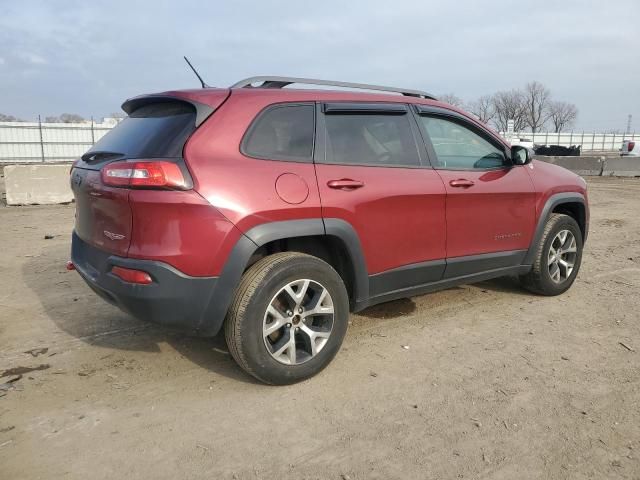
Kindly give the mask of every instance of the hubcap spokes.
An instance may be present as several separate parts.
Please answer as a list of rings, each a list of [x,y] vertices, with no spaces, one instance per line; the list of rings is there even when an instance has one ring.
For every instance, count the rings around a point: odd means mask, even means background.
[[[561,230],[554,238],[550,246],[548,256],[548,268],[550,277],[554,283],[562,283],[570,277],[574,269],[577,253],[577,248],[576,239],[570,230]]]
[[[334,307],[332,299],[327,289],[319,283],[308,279],[301,279],[289,283],[280,289],[272,299],[265,313],[263,321],[263,338],[267,350],[278,362],[289,365],[295,365],[303,363],[309,360],[319,353],[326,344],[332,331],[334,316]]]

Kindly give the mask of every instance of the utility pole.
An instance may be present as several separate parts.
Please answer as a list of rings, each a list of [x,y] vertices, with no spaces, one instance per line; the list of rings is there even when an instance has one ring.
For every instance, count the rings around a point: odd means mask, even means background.
[[[630,113],[628,116],[626,131],[626,135],[627,134],[631,133],[632,120],[632,116]]]

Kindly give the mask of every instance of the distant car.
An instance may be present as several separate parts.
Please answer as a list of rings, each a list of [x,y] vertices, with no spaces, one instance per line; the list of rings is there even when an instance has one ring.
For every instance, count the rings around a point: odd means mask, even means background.
[[[640,156],[640,148],[635,148],[636,142],[631,140],[624,140],[622,146],[620,150],[620,156]]]
[[[511,140],[511,144],[514,145],[518,145],[533,150],[534,146],[533,140],[525,138],[515,138]]]

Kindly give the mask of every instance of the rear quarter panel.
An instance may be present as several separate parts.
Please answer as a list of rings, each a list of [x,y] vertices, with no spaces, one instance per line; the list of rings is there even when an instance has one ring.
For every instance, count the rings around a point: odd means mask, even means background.
[[[194,189],[242,231],[246,232],[256,225],[268,222],[321,217],[319,193],[313,163],[275,161],[250,158],[240,152],[240,143],[251,122],[262,109],[276,102],[268,97],[232,94],[219,110],[190,138],[185,147],[185,158],[194,178]],[[308,194],[304,200],[298,203],[287,203],[276,192],[276,179],[286,173],[297,175],[307,186]]]

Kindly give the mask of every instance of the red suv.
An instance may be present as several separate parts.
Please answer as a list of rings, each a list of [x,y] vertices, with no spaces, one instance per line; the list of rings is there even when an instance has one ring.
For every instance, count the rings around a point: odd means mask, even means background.
[[[530,159],[526,147],[511,146],[474,117],[423,92],[370,85],[281,77],[253,77],[225,89],[182,90],[135,97],[122,104],[128,116],[74,164],[70,178],[76,201],[76,221],[72,239],[72,264],[95,293],[138,318],[185,329],[201,336],[215,336],[223,326],[230,352],[241,367],[262,382],[285,385],[310,377],[324,368],[337,353],[347,330],[349,312],[359,311],[373,304],[500,276],[517,275],[527,289],[542,295],[558,295],[570,287],[578,272],[590,220],[584,179],[562,168]],[[294,83],[351,87],[342,91],[282,88]]]

